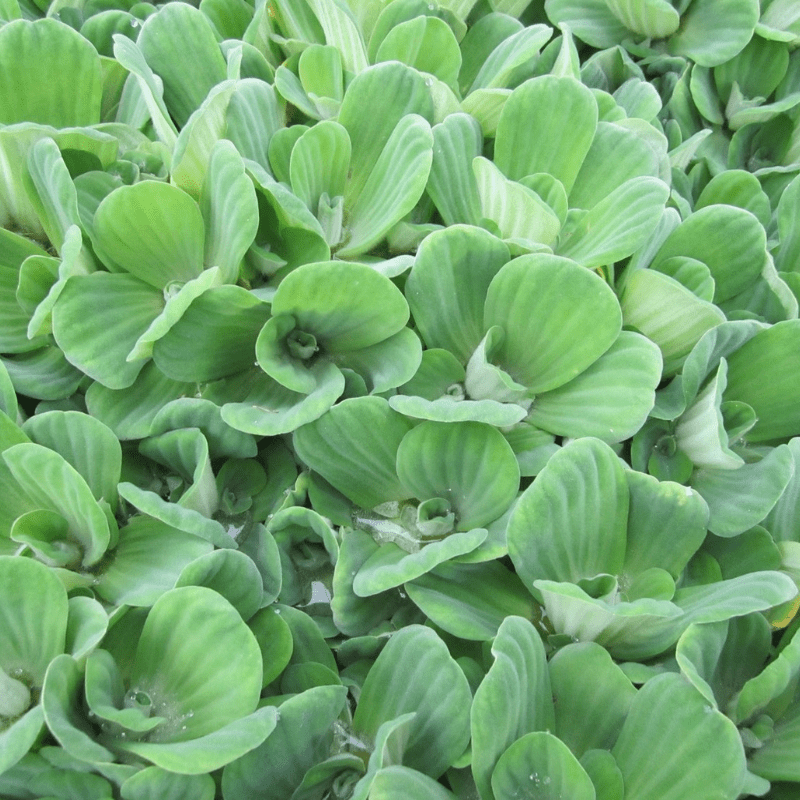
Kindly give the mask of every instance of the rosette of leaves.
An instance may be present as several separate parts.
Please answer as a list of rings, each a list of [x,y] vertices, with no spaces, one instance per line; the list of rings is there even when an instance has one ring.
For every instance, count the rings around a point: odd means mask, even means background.
[[[310,128],[300,125],[285,129],[275,136],[270,147],[270,165],[276,177],[287,184],[317,220],[327,242],[340,258],[353,258],[370,250],[384,238],[391,228],[413,209],[425,191],[432,158],[433,140],[428,122],[434,117],[430,91],[424,79],[417,71],[397,62],[369,67],[352,80],[345,91],[336,120],[323,120]],[[320,51],[309,47],[299,58],[308,59]],[[367,120],[361,111],[366,107],[373,108],[374,115]],[[321,48],[326,54],[334,48]]]
[[[668,143],[662,132],[633,107],[631,115],[609,93],[583,85],[573,60],[574,48],[566,37],[553,73],[530,78],[512,91],[505,101],[497,121],[492,161],[483,156],[483,133],[475,119],[465,114],[451,114],[434,127],[435,154],[427,191],[447,224],[483,225],[506,241],[514,255],[533,252],[553,252],[570,258],[590,268],[606,268],[636,251],[647,239],[662,214],[670,191],[664,181],[669,179]]]
[[[775,570],[749,571],[730,579],[695,585],[685,580],[684,569],[706,539],[709,510],[699,492],[669,481],[661,481],[625,468],[609,446],[589,437],[570,443],[553,456],[531,486],[526,489],[512,513],[507,532],[509,554],[522,581],[544,605],[556,632],[583,640],[597,641],[618,658],[645,659],[669,649],[692,622],[719,621],[771,608],[795,597],[798,588],[788,576]]]
[[[89,42],[71,27],[54,19],[12,19],[2,26],[0,38],[0,70],[3,76],[0,146],[7,167],[0,182],[0,224],[27,232],[40,240],[51,235],[47,219],[40,219],[41,205],[29,193],[25,178],[28,155],[33,144],[44,138],[54,138],[60,147],[71,150],[70,162],[72,166],[88,162],[95,169],[108,167],[116,160],[120,144],[115,136],[96,128],[98,124],[111,118],[104,102],[104,91],[110,90],[117,76],[110,59],[103,59]],[[146,137],[132,130],[131,137],[140,141]],[[53,239],[53,244],[60,248],[61,242]]]
[[[690,351],[707,331],[730,319],[751,318],[773,323],[797,317],[797,301],[785,279],[786,273],[779,273],[767,248],[767,235],[763,225],[770,225],[769,201],[755,178],[744,172],[732,170],[709,181],[696,200],[695,209],[678,224],[675,217],[650,243],[658,248],[648,264],[640,258],[622,279],[620,300],[625,324],[643,333],[659,345],[665,362],[664,373],[669,376],[679,371]]]
[[[344,610],[347,599],[345,592],[367,599],[421,576],[439,564],[474,551],[487,540],[487,526],[502,516],[515,498],[519,487],[519,470],[512,450],[498,430],[479,422],[450,423],[424,422],[416,426],[377,396],[343,400],[319,420],[295,431],[293,443],[302,460],[353,503],[351,530],[343,530],[343,539],[354,536],[367,556],[353,576],[342,575],[345,585],[340,593],[336,574],[334,578],[334,621],[337,617],[337,603]],[[493,559],[504,543],[487,542],[484,558]]]
[[[762,615],[752,614],[743,617],[709,624],[693,624],[681,636],[676,648],[675,661],[667,666],[670,671],[676,670],[701,693],[707,705],[726,715],[737,728],[747,759],[747,788],[753,795],[762,796],[769,791],[771,781],[777,782],[776,788],[795,790],[800,779],[795,754],[798,746],[796,718],[798,714],[797,679],[800,668],[800,645],[796,633],[798,625],[795,621],[781,636],[776,647],[772,645],[772,629]],[[646,687],[653,678],[642,675]]]
[[[695,105],[705,119],[713,125],[725,125],[733,132],[751,125],[762,126],[790,111],[800,102],[800,96],[788,71],[790,60],[790,51],[787,43],[776,38],[767,38],[757,32],[745,47],[732,58],[710,69],[706,66],[695,65],[692,70],[690,87]],[[754,133],[756,128],[751,128],[750,133]]]
[[[367,265],[339,261],[304,264],[285,277],[272,297],[270,318],[261,327],[255,342],[256,367],[206,385],[202,396],[220,407],[222,422],[241,432],[263,436],[288,433],[324,414],[343,393],[348,378],[354,393],[383,392],[409,379],[419,364],[421,349],[418,337],[405,326],[409,313],[405,299],[392,281]]]
[[[786,441],[799,432],[796,402],[800,394],[793,370],[783,369],[796,358],[798,320],[788,320],[770,326],[754,321],[725,322],[703,335],[686,359],[681,374],[659,393],[651,419],[633,441],[632,466],[657,476],[689,484],[705,498],[710,510],[709,529],[717,535],[728,537],[741,534],[764,520],[778,501],[794,474],[794,462]]]
[[[600,0],[546,0],[545,7],[548,17],[556,26],[568,25],[576,36],[593,47],[601,49],[621,44],[637,55],[663,52],[688,58],[705,67],[713,67],[733,58],[749,43],[759,21],[760,9],[758,0],[725,0],[722,5],[710,0],[691,0],[675,5],[665,0]],[[724,24],[720,24],[719,12],[725,14]]]
[[[564,436],[596,435],[613,443],[635,434],[647,418],[661,374],[661,358],[652,342],[635,332],[621,331],[621,312],[614,292],[598,275],[567,258],[548,254],[530,254],[510,260],[507,245],[479,228],[458,225],[429,235],[420,247],[405,289],[414,320],[428,348],[418,375],[388,402],[393,408],[410,416],[441,421],[474,420],[505,427],[524,420],[549,433]],[[593,336],[585,336],[585,323],[592,319]]]
[[[256,342],[256,358],[262,370],[285,388],[297,393],[308,394],[316,389],[320,380],[314,372],[321,373],[327,381],[345,369],[359,374],[371,392],[384,392],[409,379],[419,364],[421,349],[418,338],[405,326],[409,316],[408,306],[401,292],[388,278],[366,265],[342,262],[322,262],[298,267],[281,282],[272,300],[272,316],[263,327]]]
[[[472,755],[471,770],[475,794],[484,800],[511,800],[523,785],[545,796],[565,796],[590,799],[603,794],[628,797],[705,798],[712,792],[733,800],[744,787],[745,754],[733,723],[715,708],[708,708],[705,697],[676,674],[654,677],[655,684],[638,691],[605,649],[593,642],[569,643],[547,660],[540,635],[528,621],[511,615],[502,622],[491,649],[494,660],[476,690],[471,711]],[[670,755],[676,740],[691,748],[696,758],[688,771]]]
[[[52,309],[54,337],[70,362],[110,390],[130,387],[149,358],[154,358],[159,369],[174,380],[183,380],[206,381],[234,373],[253,357],[247,357],[247,343],[251,349],[258,331],[269,313],[265,304],[242,287],[232,285],[238,278],[239,264],[255,232],[257,209],[254,189],[245,175],[241,158],[230,143],[219,143],[215,148],[207,180],[204,210],[187,194],[173,185],[147,180],[113,190],[97,204],[89,224],[94,250],[109,269],[66,279]],[[199,317],[211,317],[215,325],[233,327],[222,314],[237,309],[239,324],[227,337],[220,337],[215,348],[206,348],[205,357],[180,371],[172,363],[188,354],[181,349],[181,334]],[[235,228],[234,215],[221,226],[215,223],[215,215],[223,208],[217,204],[232,191],[244,193],[250,204],[244,218],[238,218],[249,234]],[[125,318],[97,319],[105,311],[111,312],[122,303],[128,311]],[[105,332],[101,339],[86,335],[86,324]],[[138,248],[132,246],[130,231],[136,228]],[[216,263],[206,265],[207,257]],[[225,258],[216,258],[224,250]]]
[[[252,437],[229,427],[221,420],[219,408],[209,401],[198,398],[182,398],[165,405],[156,417],[151,435],[139,443],[138,452],[151,461],[151,487],[146,488],[131,481],[120,482],[118,489],[121,496],[132,506],[156,519],[224,548],[235,548],[239,539],[244,541],[251,529],[245,531],[246,507],[241,508],[234,497],[221,494],[211,460],[225,457],[242,458],[256,455],[257,447]],[[258,480],[258,468],[254,467],[253,479]]]
[[[99,604],[87,597],[76,597],[68,600],[66,590],[54,572],[35,560],[17,556],[0,556],[0,594],[2,598],[0,624],[0,737],[0,774],[11,768],[42,738],[45,717],[40,700],[46,672],[51,662],[57,657],[74,658],[83,662],[104,635],[108,621],[107,615]]]
[[[183,586],[163,594],[148,611],[142,627],[127,627],[125,636],[103,640],[104,648],[93,651],[83,667],[67,654],[51,661],[41,695],[47,727],[67,753],[81,761],[97,765],[109,765],[121,760],[151,763],[167,771],[185,775],[197,775],[213,771],[259,745],[275,729],[275,708],[257,709],[263,674],[262,656],[258,642],[237,611],[223,596],[204,586]],[[81,711],[86,704],[88,716]]]
[[[4,494],[11,499],[4,505],[2,517],[4,534],[45,564],[57,570],[68,586],[92,581],[90,573],[99,563],[108,549],[117,542],[118,526],[115,516],[118,500],[116,489],[121,467],[121,447],[113,434],[101,423],[84,414],[53,411],[27,420],[22,429],[15,427],[5,414],[0,417],[3,468],[0,474]]]
[[[442,800],[453,796],[434,781],[465,751],[469,738],[470,689],[464,674],[436,632],[419,625],[409,625],[392,635],[366,673],[354,716],[349,713],[342,686],[318,686],[283,700],[279,706],[280,717],[275,731],[260,747],[224,768],[222,786],[225,798],[275,800],[288,797],[298,800],[327,791],[331,796],[358,798],[396,796],[395,791],[428,800]]]
[[[131,516],[119,527],[116,517],[124,518],[117,491],[121,475],[122,455],[119,442],[101,422],[81,412],[53,410],[30,417],[19,429],[2,422],[5,442],[0,480],[13,501],[5,504],[3,518],[7,539],[16,552],[28,554],[52,568],[66,586],[89,588],[107,602],[149,606],[162,593],[173,587],[185,565],[214,548],[205,529],[196,530],[187,522],[166,514],[176,527],[155,517]],[[220,526],[218,541],[222,544],[233,543]]]

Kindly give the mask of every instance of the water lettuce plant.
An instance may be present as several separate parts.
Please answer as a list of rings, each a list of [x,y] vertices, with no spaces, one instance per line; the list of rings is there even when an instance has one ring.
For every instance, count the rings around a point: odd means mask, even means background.
[[[14,800],[677,800],[793,799],[800,791],[800,225],[800,18],[796,0],[179,0],[163,3],[86,0],[0,0],[0,796]]]

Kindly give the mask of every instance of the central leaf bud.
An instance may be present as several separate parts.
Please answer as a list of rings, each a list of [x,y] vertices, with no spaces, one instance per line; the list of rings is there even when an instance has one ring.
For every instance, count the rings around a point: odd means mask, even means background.
[[[301,360],[309,360],[319,349],[316,339],[313,335],[297,329],[295,329],[288,334],[286,338],[286,343],[287,349],[291,356]]]

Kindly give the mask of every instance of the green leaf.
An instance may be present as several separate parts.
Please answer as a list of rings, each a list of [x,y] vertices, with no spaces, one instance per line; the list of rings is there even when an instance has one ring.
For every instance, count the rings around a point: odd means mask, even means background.
[[[370,800],[404,800],[404,798],[413,797],[418,800],[454,800],[455,796],[439,783],[421,773],[401,765],[391,765],[381,769],[375,774],[370,787],[369,794]]]
[[[797,536],[800,519],[800,460],[800,438],[794,437],[788,444],[794,463],[794,470],[792,478],[776,504],[762,523],[768,529],[775,542],[788,541],[800,541]]]
[[[433,127],[433,155],[427,190],[447,226],[463,223],[473,225],[479,223],[482,215],[479,201],[477,183],[472,169],[473,159],[481,154],[482,144],[482,135],[480,126],[473,116],[462,113],[449,114],[442,122]]]
[[[301,266],[291,272],[280,284],[272,302],[272,315],[292,315],[298,329],[314,335],[325,352],[333,354],[362,349],[378,343],[401,330],[408,319],[408,306],[402,294],[390,280],[373,269],[363,264],[338,262],[321,262]]]
[[[800,637],[794,636],[780,652],[774,660],[767,664],[759,674],[746,682],[739,693],[735,696],[727,710],[728,715],[735,723],[740,724],[766,709],[770,702],[781,695],[795,681],[800,669]]]
[[[432,401],[416,396],[398,394],[389,398],[389,404],[395,410],[409,417],[447,423],[472,421],[502,427],[512,426],[522,421],[528,412],[522,406],[510,403],[504,403],[489,399],[475,401],[471,400],[461,400],[444,396]]]
[[[217,405],[206,399],[193,397],[182,397],[164,403],[153,419],[152,425],[149,430],[149,435],[154,436],[168,431],[184,428],[199,428],[207,441],[210,458],[249,458],[257,455],[257,447],[253,436],[234,430],[222,420],[220,409]]]
[[[184,567],[201,556],[211,552],[212,545],[198,536],[171,527],[158,520],[142,516],[135,516],[120,530],[118,544],[109,554],[109,559],[98,575],[97,592],[104,599],[117,605],[150,607],[162,594],[173,588]]]
[[[433,109],[430,93],[423,77],[413,69],[398,62],[387,62],[364,69],[350,83],[343,99],[338,121],[348,132],[352,146],[351,173],[345,200],[349,207],[362,193],[391,136],[401,119],[408,114],[418,114],[428,121],[432,121]],[[364,115],[363,108],[370,108],[372,113]]]
[[[237,719],[205,735],[190,740],[165,742],[129,741],[116,743],[119,748],[135,754],[170,772],[186,775],[199,775],[213,771],[239,758],[262,743],[275,728],[278,714],[274,707],[259,708],[248,716]]]
[[[262,685],[266,687],[276,679],[283,671],[289,662],[292,654],[293,644],[291,630],[274,605],[262,609],[249,621],[248,626],[256,637],[261,650],[264,667]]]
[[[670,38],[668,45],[670,53],[687,57],[704,67],[712,67],[722,64],[737,55],[751,39],[760,14],[760,8],[757,0],[694,0],[682,17],[680,29]]]
[[[114,512],[117,506],[116,486],[120,479],[122,454],[119,442],[107,426],[89,415],[73,411],[52,411],[31,416],[22,428],[32,441],[57,452],[65,458],[85,480],[97,500],[105,500]]]
[[[342,372],[332,364],[322,361],[310,368],[317,387],[308,395],[297,393],[283,387],[258,368],[239,373],[231,378],[210,385],[204,393],[207,398],[222,405],[221,419],[234,429],[259,436],[275,436],[292,431],[321,417],[344,392],[345,380]]]
[[[54,140],[46,137],[34,143],[28,152],[26,186],[30,200],[37,212],[41,224],[48,238],[56,250],[61,254],[67,232],[71,226],[79,224],[79,219],[76,190],[60,151]]]
[[[392,410],[384,399],[376,397],[364,397],[345,400],[339,403],[320,419],[298,429],[293,436],[293,444],[301,459],[353,502],[365,509],[370,509],[387,501],[405,499],[411,496],[408,489],[402,485],[396,474],[395,465],[400,442],[413,425],[401,415]]]
[[[110,389],[96,381],[88,387],[85,397],[89,413],[109,427],[120,440],[141,439],[149,435],[153,421],[162,407],[168,403],[193,391],[192,385],[167,378],[153,363],[146,363],[132,384],[125,388],[116,390]]]
[[[183,482],[177,504],[182,507],[196,511],[210,518],[219,508],[219,497],[210,462],[208,443],[202,432],[196,428],[186,428],[167,432],[149,438],[140,444],[139,450],[142,455],[164,466]]]
[[[591,209],[628,181],[635,178],[660,176],[659,158],[651,143],[635,129],[604,121],[600,121],[569,195],[570,208]]]
[[[18,674],[26,677],[34,687],[41,687],[49,663],[65,649],[68,609],[66,592],[54,572],[35,560],[13,556],[0,556],[0,584],[2,595],[0,622],[0,667],[8,675]]]
[[[140,337],[164,308],[163,298],[160,292],[132,276],[125,274],[112,274],[99,271],[88,275],[69,278],[53,310],[53,333],[56,341],[70,362],[91,377],[111,389],[122,389],[131,385],[142,368],[143,362],[126,362],[126,358]],[[119,313],[124,306],[125,314]]]
[[[403,754],[403,764],[435,778],[440,776],[455,759],[462,754],[469,741],[468,719],[471,702],[471,693],[465,675],[449,654],[442,640],[431,630],[418,625],[410,625],[393,634],[371,668],[363,685],[353,721],[354,733],[372,743],[381,724],[410,712],[417,712],[411,723]]]
[[[174,281],[184,282],[198,276],[203,270],[204,227],[202,215],[198,206],[190,196],[173,185],[156,181],[144,181],[130,186],[124,186],[114,191],[102,201],[95,215],[93,229],[93,244],[101,259],[114,271],[125,271],[158,289],[163,289]]]
[[[794,466],[792,455],[787,445],[782,445],[773,449],[760,461],[745,464],[735,470],[706,468],[697,471],[692,479],[692,486],[707,502],[711,512],[708,527],[714,533],[721,536],[734,536],[747,530],[763,520],[779,499],[792,477]]]
[[[523,68],[533,60],[537,58],[542,47],[551,38],[552,30],[548,25],[534,24],[505,36],[487,53],[478,66],[477,73],[469,89],[469,93],[508,87],[517,73],[517,68]],[[489,47],[495,42],[493,36],[488,43]],[[464,74],[460,75],[462,86],[464,83]],[[503,11],[498,4],[497,11]]]
[[[432,161],[433,138],[429,124],[420,115],[410,114],[401,119],[389,137],[361,191],[357,195],[349,189],[345,197],[345,210],[349,215],[344,242],[338,253],[339,257],[346,258],[361,254],[377,244],[390,228],[412,210],[424,191]],[[357,164],[354,151],[353,166]]]
[[[796,782],[798,774],[796,755],[800,744],[798,734],[800,715],[800,706],[794,701],[787,711],[776,723],[772,736],[762,747],[752,753],[748,761],[748,765],[756,774],[774,781],[781,781]]]
[[[0,731],[0,769],[4,775],[26,755],[39,737],[44,727],[44,716],[41,703],[28,710],[23,716]]]
[[[625,26],[610,10],[606,0],[546,0],[545,7],[548,17],[552,23],[560,27],[566,25],[575,36],[595,48],[602,49],[614,47],[630,37],[630,32]]]
[[[237,283],[241,261],[255,238],[258,226],[258,205],[253,184],[246,175],[243,161],[235,147],[226,140],[220,140],[213,148],[200,201],[200,205],[206,228],[204,260],[205,266],[220,266],[222,283]]]
[[[568,194],[574,184],[582,163],[590,148],[597,123],[597,106],[591,91],[574,79],[551,76],[540,76],[524,83],[512,93],[504,107],[499,120],[495,142],[495,163],[509,179],[516,180],[535,173],[548,173],[562,182]]]
[[[418,16],[394,26],[385,37],[378,48],[374,62],[399,61],[418,70],[435,76],[455,90],[462,61],[461,55],[455,35],[449,25],[443,20],[434,16]]]
[[[737,577],[704,585],[690,586],[678,589],[675,594],[674,601],[684,612],[684,623],[699,622],[714,622],[735,617],[740,617],[755,611],[763,611],[795,598],[797,587],[789,577],[781,572],[765,570],[745,574]]]
[[[367,634],[378,624],[392,615],[399,604],[399,592],[385,592],[365,598],[357,596],[353,589],[353,577],[363,565],[380,547],[369,534],[360,530],[353,529],[344,531],[332,582],[333,594],[331,605],[334,622],[339,630],[349,636],[358,636]]]
[[[676,646],[676,660],[684,677],[697,689],[711,706],[719,708],[712,686],[718,684],[716,672],[730,629],[728,621],[715,623],[691,624],[681,636]],[[730,641],[735,641],[732,635]]]
[[[7,369],[4,363],[0,359],[0,410],[11,420],[17,420],[19,411],[18,400],[14,387]]]
[[[334,727],[345,703],[346,689],[341,686],[317,686],[288,699],[279,706],[279,719],[275,730],[265,742],[241,758],[225,767],[222,779],[223,796],[242,800],[283,800],[291,795],[301,783],[306,772],[315,765],[326,758],[334,742]]]
[[[645,243],[663,211],[668,195],[668,186],[656,178],[643,177],[632,179],[618,187],[589,211],[569,216],[561,233],[556,251],[590,268],[607,265],[630,255]]]
[[[106,748],[95,741],[94,732],[86,719],[82,704],[82,672],[76,661],[70,655],[63,654],[57,656],[51,661],[46,674],[42,691],[42,705],[47,726],[55,738],[70,755],[82,761],[94,764],[114,762],[114,754]]]
[[[239,372],[253,365],[255,354],[255,344],[259,331],[270,314],[268,305],[242,287],[233,285],[224,285],[211,288],[193,301],[181,317],[164,336],[156,341],[153,350],[153,358],[157,366],[166,376],[178,381],[193,382],[213,381]]]
[[[633,2],[629,0],[606,0],[610,10],[627,28],[646,38],[664,38],[670,36],[678,29],[680,18],[677,10],[666,0],[644,0],[640,2]]]
[[[340,51],[344,68],[353,74],[357,74],[368,67],[366,48],[360,31],[352,14],[347,6],[342,7],[331,0],[308,0],[310,7],[313,11],[324,33],[326,42],[336,47]]]
[[[735,469],[744,464],[744,460],[728,448],[728,435],[726,431],[721,407],[722,397],[727,381],[727,362],[722,358],[716,373],[692,404],[679,419],[675,429],[676,442],[682,451],[700,468]]]
[[[323,193],[332,199],[344,195],[351,155],[350,139],[346,129],[337,122],[325,120],[310,128],[299,137],[291,151],[289,170],[292,188],[295,194],[303,200],[312,213],[316,213]]]
[[[650,266],[656,269],[662,261],[675,256],[689,256],[704,262],[709,268],[716,284],[714,302],[719,303],[729,299],[745,289],[762,272],[766,243],[766,234],[758,220],[749,212],[733,206],[714,205],[697,210],[669,235]]]
[[[575,800],[592,800],[597,796],[591,779],[567,746],[552,734],[544,731],[536,731],[525,735],[512,744],[499,759],[491,778],[492,791],[496,800],[511,800],[519,795],[520,787],[526,787],[529,798],[553,798],[567,795]]]
[[[21,514],[16,518],[10,529],[10,540],[27,546],[35,558],[52,567],[75,567],[80,560],[81,554],[77,545],[69,540],[69,523],[58,513],[45,509],[38,509]]]
[[[623,569],[625,575],[632,577],[654,567],[666,570],[677,581],[690,559],[702,544],[706,536],[709,510],[701,495],[692,489],[669,481],[659,481],[649,475],[629,469],[625,474],[630,496],[626,557]]]
[[[14,477],[37,507],[56,512],[65,518],[69,524],[69,537],[82,548],[82,565],[89,568],[101,559],[110,542],[109,521],[83,477],[59,454],[40,445],[31,443],[22,443],[9,448],[3,452],[2,456]]]
[[[148,715],[151,710],[148,698],[132,696],[125,698],[125,690],[122,674],[110,652],[103,650],[97,650],[88,657],[85,666],[85,682],[86,704],[95,717],[117,724],[128,732],[144,734],[152,730],[165,721],[164,717]]]
[[[481,796],[491,800],[494,795],[491,784],[491,777],[498,760],[507,748],[521,737],[535,731],[552,730],[555,724],[550,684],[544,647],[539,635],[529,621],[510,615],[501,624],[491,648],[494,661],[475,693],[471,714],[472,750],[472,773]]]
[[[141,51],[134,43],[124,36],[117,33],[114,37],[114,55],[117,61],[135,76],[139,94],[146,105],[147,111],[152,121],[154,130],[159,140],[172,150],[176,144],[177,130],[164,102],[163,81],[152,70]]]
[[[256,356],[258,364],[264,372],[287,389],[303,394],[311,393],[317,385],[310,368],[314,357],[319,349],[317,338],[310,332],[298,329],[294,317],[287,314],[278,314],[267,320],[256,341]]]
[[[800,433],[797,398],[800,391],[800,380],[794,364],[797,354],[796,342],[800,336],[800,323],[796,319],[778,323],[758,333],[728,357],[728,385],[725,395],[725,400],[737,400],[752,406],[758,420],[747,436],[749,441],[756,442],[780,439]]]
[[[710,205],[720,204],[733,205],[751,212],[761,223],[765,228],[769,226],[771,217],[770,202],[759,181],[752,173],[742,170],[732,169],[715,175],[706,185],[698,197],[695,206],[695,211]],[[782,237],[778,258],[784,255],[787,244]],[[780,210],[779,213],[779,228],[780,226]]]
[[[53,310],[53,332],[58,344],[71,363],[90,376],[112,389],[121,389],[131,385],[143,366],[141,362],[126,363],[125,358],[152,321],[163,310],[163,300],[160,293],[132,276],[97,272],[90,275],[70,277]],[[125,307],[126,314],[119,314],[121,305]]]
[[[268,150],[270,141],[274,133],[284,125],[284,109],[281,108],[275,88],[267,82],[253,78],[240,80],[236,83],[227,109],[226,118],[227,123],[226,138],[233,142],[243,159],[250,159],[266,170],[269,165]]]
[[[603,354],[617,338],[621,328],[621,313],[614,293],[600,277],[566,258],[543,254],[516,257],[497,273],[487,292],[484,317],[485,330],[496,325],[504,327],[505,337],[494,356],[494,361],[534,394],[556,388],[580,374]],[[593,334],[590,339],[583,335],[585,318],[593,320]]]
[[[657,797],[665,799],[700,800],[711,796],[736,797],[742,788],[746,766],[743,746],[734,724],[706,702],[704,698],[679,675],[665,674],[650,679],[638,692],[612,752],[623,775],[626,797],[635,798]],[[682,750],[694,752],[694,756],[689,763],[674,757],[677,742]]]
[[[631,437],[642,427],[655,401],[655,390],[661,380],[662,364],[661,355],[656,345],[637,333],[622,331],[616,341],[597,361],[575,378],[560,387],[537,396],[526,418],[537,427],[555,434],[570,437],[593,436],[609,443],[619,442]]]
[[[118,484],[118,492],[122,498],[143,513],[172,527],[197,536],[221,548],[233,548],[237,545],[220,523],[195,510],[165,500],[154,492],[142,489],[134,484],[126,481]]]
[[[366,390],[372,394],[380,394],[407,382],[414,374],[419,366],[422,355],[422,346],[417,334],[411,328],[403,328],[395,334],[380,342],[365,348],[338,355],[335,360],[342,369],[352,370],[364,379]]]
[[[424,575],[406,584],[404,588],[410,598],[430,620],[449,633],[462,639],[486,641],[494,638],[505,618],[512,614],[532,621],[536,612],[531,596],[516,576],[496,561],[474,564],[461,564],[450,561],[443,563]]]
[[[622,725],[630,710],[631,704],[637,693],[633,686],[605,649],[592,641],[567,645],[556,652],[548,664],[555,716],[554,734],[580,759],[591,749],[609,750],[614,745]]]
[[[100,122],[102,83],[100,58],[92,45],[69,26],[52,19],[31,21],[20,19],[3,25],[0,37],[0,124],[7,125],[23,122],[32,122],[63,128],[92,125]]]
[[[462,363],[466,363],[484,336],[483,316],[486,293],[492,280],[509,258],[508,248],[497,238],[478,228],[458,225],[430,234],[421,244],[411,273],[406,283],[406,296],[416,324],[429,348],[443,348],[451,351]]]
[[[151,735],[151,742],[183,742],[210,734],[249,714],[255,709],[261,688],[262,664],[260,650],[254,637],[230,603],[215,592],[205,587],[192,586],[172,590],[161,596],[150,610],[137,646],[130,686],[131,690],[145,692],[150,698],[155,712],[168,720]],[[211,651],[207,646],[210,640],[217,644]]]
[[[492,162],[482,157],[476,157],[472,165],[481,201],[482,216],[496,225],[502,238],[508,240],[523,240],[548,246],[554,244],[561,226],[558,218],[549,207],[536,193],[517,182],[507,180]]]
[[[412,496],[422,500],[433,498],[445,498],[456,515],[456,530],[464,531],[484,526],[501,516],[516,497],[519,487],[519,469],[512,450],[499,431],[487,425],[472,422],[456,423],[422,422],[405,435],[397,450],[397,474],[402,484]]]
[[[542,578],[574,582],[603,573],[614,574],[621,572],[626,551],[626,523],[628,512],[628,493],[622,464],[609,446],[595,439],[583,438],[571,442],[551,457],[537,478],[523,493],[511,517],[507,531],[509,554],[520,576],[529,588],[533,581]]]
[[[199,107],[212,88],[226,78],[226,66],[214,32],[206,16],[189,4],[180,3],[174,6],[166,6],[150,16],[143,25],[137,43],[151,69],[163,79],[164,100],[179,127],[183,127],[194,110]],[[176,51],[181,53],[181,59],[174,58]]]
[[[153,766],[142,769],[124,781],[120,788],[120,795],[123,800],[213,800],[216,787],[210,775],[200,775],[188,776],[172,773],[158,767]]]
[[[620,301],[624,324],[634,328],[657,344],[662,353],[664,374],[668,376],[676,372],[702,336],[711,329],[726,321],[725,315],[717,306],[699,298],[674,278],[653,269],[642,269],[631,274],[626,282]]]
[[[298,63],[298,72],[303,88],[311,96],[338,101],[342,100],[344,89],[344,78],[341,52],[334,44],[324,45],[311,44],[302,51]]]
[[[175,587],[188,586],[202,586],[212,589],[229,601],[245,621],[251,618],[261,606],[263,593],[262,581],[255,563],[244,553],[230,549],[223,549],[204,554],[185,566],[175,583]]]
[[[353,592],[360,597],[369,597],[409,582],[425,574],[440,565],[458,556],[464,555],[473,551],[487,539],[486,529],[477,528],[467,532],[450,533],[441,539],[424,544],[421,548],[413,552],[409,552],[391,541],[384,542],[378,550],[366,559],[353,580]]]

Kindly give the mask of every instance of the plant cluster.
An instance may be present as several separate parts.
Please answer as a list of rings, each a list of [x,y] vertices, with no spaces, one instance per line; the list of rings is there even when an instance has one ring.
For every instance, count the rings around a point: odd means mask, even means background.
[[[0,796],[13,800],[719,800],[798,797],[800,780],[800,620],[793,621],[800,578],[800,2],[789,0],[210,0],[153,4],[131,0],[0,0]]]

